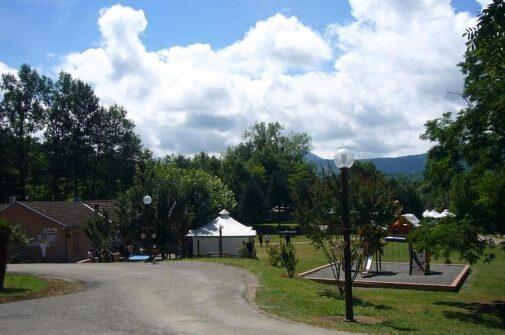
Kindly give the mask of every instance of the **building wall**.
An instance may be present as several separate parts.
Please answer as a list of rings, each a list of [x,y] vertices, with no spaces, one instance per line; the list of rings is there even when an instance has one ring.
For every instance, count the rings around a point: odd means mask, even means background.
[[[8,220],[11,224],[21,226],[28,237],[32,239],[30,245],[19,249],[20,256],[22,261],[27,261],[38,262],[42,261],[42,250],[39,243],[46,241],[49,245],[46,249],[46,262],[74,262],[85,258],[89,247],[89,241],[80,227],[64,229],[64,226],[49,219],[17,203],[0,212],[0,218]]]
[[[208,253],[219,253],[219,237],[193,237],[193,255],[198,256],[198,240],[199,242],[199,255],[204,256]],[[248,237],[223,237],[223,253],[227,253],[232,256],[239,256],[240,250],[248,240]]]

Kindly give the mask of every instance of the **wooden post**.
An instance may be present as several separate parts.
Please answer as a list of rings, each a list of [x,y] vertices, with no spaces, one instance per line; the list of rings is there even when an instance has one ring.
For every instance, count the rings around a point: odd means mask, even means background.
[[[409,258],[409,275],[412,275],[412,255],[413,257],[412,252],[412,244],[410,243],[408,244]]]
[[[197,239],[197,256],[200,256],[200,241],[201,240]]]

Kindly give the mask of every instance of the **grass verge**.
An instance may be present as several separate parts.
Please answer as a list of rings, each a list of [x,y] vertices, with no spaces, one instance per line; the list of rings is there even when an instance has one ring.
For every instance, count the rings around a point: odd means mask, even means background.
[[[4,289],[0,291],[0,303],[5,303],[29,299],[33,299],[66,294],[70,293],[82,287],[81,283],[52,278],[39,277],[25,274],[7,273],[6,275]]]
[[[359,332],[385,334],[505,334],[505,252],[496,248],[496,260],[490,264],[478,263],[473,266],[471,274],[459,292],[437,292],[395,289],[354,288],[355,312],[359,322],[349,323],[343,321],[344,309],[344,302],[338,295],[333,286],[296,278],[288,279],[283,270],[269,266],[265,248],[258,247],[258,260],[231,258],[226,259],[212,258],[197,258],[198,261],[216,262],[246,268],[258,277],[260,284],[256,297],[256,304],[265,311],[290,319],[328,328]],[[324,256],[303,239],[295,238],[295,246],[300,261],[297,268],[297,274],[327,263]]]

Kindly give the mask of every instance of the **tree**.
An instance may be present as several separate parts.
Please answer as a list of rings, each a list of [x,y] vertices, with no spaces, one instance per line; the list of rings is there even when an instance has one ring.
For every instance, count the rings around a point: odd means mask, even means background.
[[[41,77],[36,70],[25,64],[23,64],[16,75],[8,73],[1,76],[0,89],[3,94],[3,98],[0,104],[0,122],[2,129],[3,136],[10,136],[10,157],[12,160],[12,166],[15,170],[17,183],[16,189],[12,191],[19,195],[24,199],[27,193],[27,185],[30,174],[31,165],[33,161],[32,153],[37,144],[37,139],[34,137],[35,133],[43,128],[44,120],[49,97],[48,93],[49,81],[46,77]]]
[[[17,246],[26,245],[30,241],[21,230],[19,227],[12,226],[7,220],[0,219],[0,290],[4,289],[4,283],[6,270],[8,259],[8,249],[9,245],[13,245]]]
[[[291,243],[287,244],[285,244],[281,242],[280,247],[280,264],[285,268],[289,278],[293,278],[295,273],[297,262],[298,264],[298,258],[296,257],[296,253],[294,247]]]
[[[91,242],[96,251],[98,252],[100,261],[108,261],[110,260],[109,256],[112,248],[115,235],[115,228],[113,224],[109,219],[109,216],[107,212],[100,213],[96,210],[94,216],[89,219],[84,226],[83,230]]]
[[[494,254],[488,251],[487,246],[489,245],[486,241],[479,238],[479,230],[469,216],[459,220],[450,217],[434,220],[423,220],[422,224],[408,235],[409,242],[412,243],[417,250],[427,250],[436,259],[443,258],[448,263],[450,263],[450,257],[453,253],[457,253],[461,259],[465,260],[472,264],[484,256],[484,261],[487,262],[494,258]]]
[[[302,168],[307,168],[303,159],[310,149],[310,137],[303,133],[285,133],[282,125],[278,123],[256,123],[243,134],[243,143],[228,149],[224,155],[221,166],[220,175],[225,182],[236,195],[240,202],[244,204],[244,199],[252,198],[245,194],[246,190],[252,190],[263,198],[257,200],[256,204],[262,207],[248,208],[244,206],[239,207],[238,216],[243,219],[249,219],[251,210],[263,214],[254,220],[267,219],[267,213],[273,209],[285,211],[287,216],[291,215],[293,204],[289,189],[289,179]]]
[[[462,218],[469,214],[472,222],[488,232],[505,232],[505,213],[497,197],[505,193],[505,183],[503,179],[505,171],[505,66],[505,2],[495,0],[479,15],[476,27],[467,29],[467,48],[464,61],[459,65],[465,77],[463,95],[468,105],[454,116],[447,112],[442,118],[426,122],[426,131],[420,138],[436,143],[428,154],[426,177],[444,207],[450,207]]]
[[[221,180],[202,170],[183,169],[170,162],[150,160],[145,166],[137,167],[133,185],[130,189],[120,196],[119,201],[120,232],[127,239],[140,243],[139,237],[142,232],[149,234],[155,231],[157,244],[163,251],[172,246],[182,247],[188,230],[198,227],[212,219],[224,208],[233,209],[236,205],[234,195]],[[142,199],[148,193],[153,199],[151,204],[146,206],[142,203]]]
[[[314,174],[303,182],[294,184],[293,191],[293,196],[295,200],[295,214],[303,230],[311,240],[313,245],[318,249],[322,250],[328,261],[333,274],[340,294],[346,293],[344,283],[340,279],[344,264],[341,209],[341,181],[339,176],[332,173],[324,172],[320,174]],[[377,171],[372,164],[362,163],[357,162],[350,170],[349,198],[351,226],[354,232],[351,242],[351,257],[353,268],[353,280],[355,279],[361,267],[363,256],[382,252],[381,238],[387,225],[394,222],[397,212],[391,190],[384,175]]]
[[[266,207],[264,203],[264,195],[258,185],[254,180],[250,180],[244,189],[238,205],[238,211],[245,223],[252,225],[260,222],[265,216],[266,211]]]

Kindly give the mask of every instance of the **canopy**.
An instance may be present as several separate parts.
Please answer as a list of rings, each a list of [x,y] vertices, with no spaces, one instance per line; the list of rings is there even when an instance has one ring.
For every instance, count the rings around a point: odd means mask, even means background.
[[[438,212],[434,209],[430,211],[429,210],[425,210],[423,213],[423,217],[426,218],[438,218],[451,217],[455,217],[455,214],[454,214],[447,209],[446,209],[441,213]]]
[[[256,231],[251,228],[253,227],[246,226],[237,221],[230,216],[229,212],[224,209],[220,212],[218,217],[207,224],[199,228],[194,230],[190,230],[186,236],[191,237],[219,237],[219,228],[222,227],[222,237],[249,237],[256,236]]]
[[[420,225],[420,220],[413,214],[404,214],[402,215],[411,225],[412,223],[413,227],[419,227]]]

